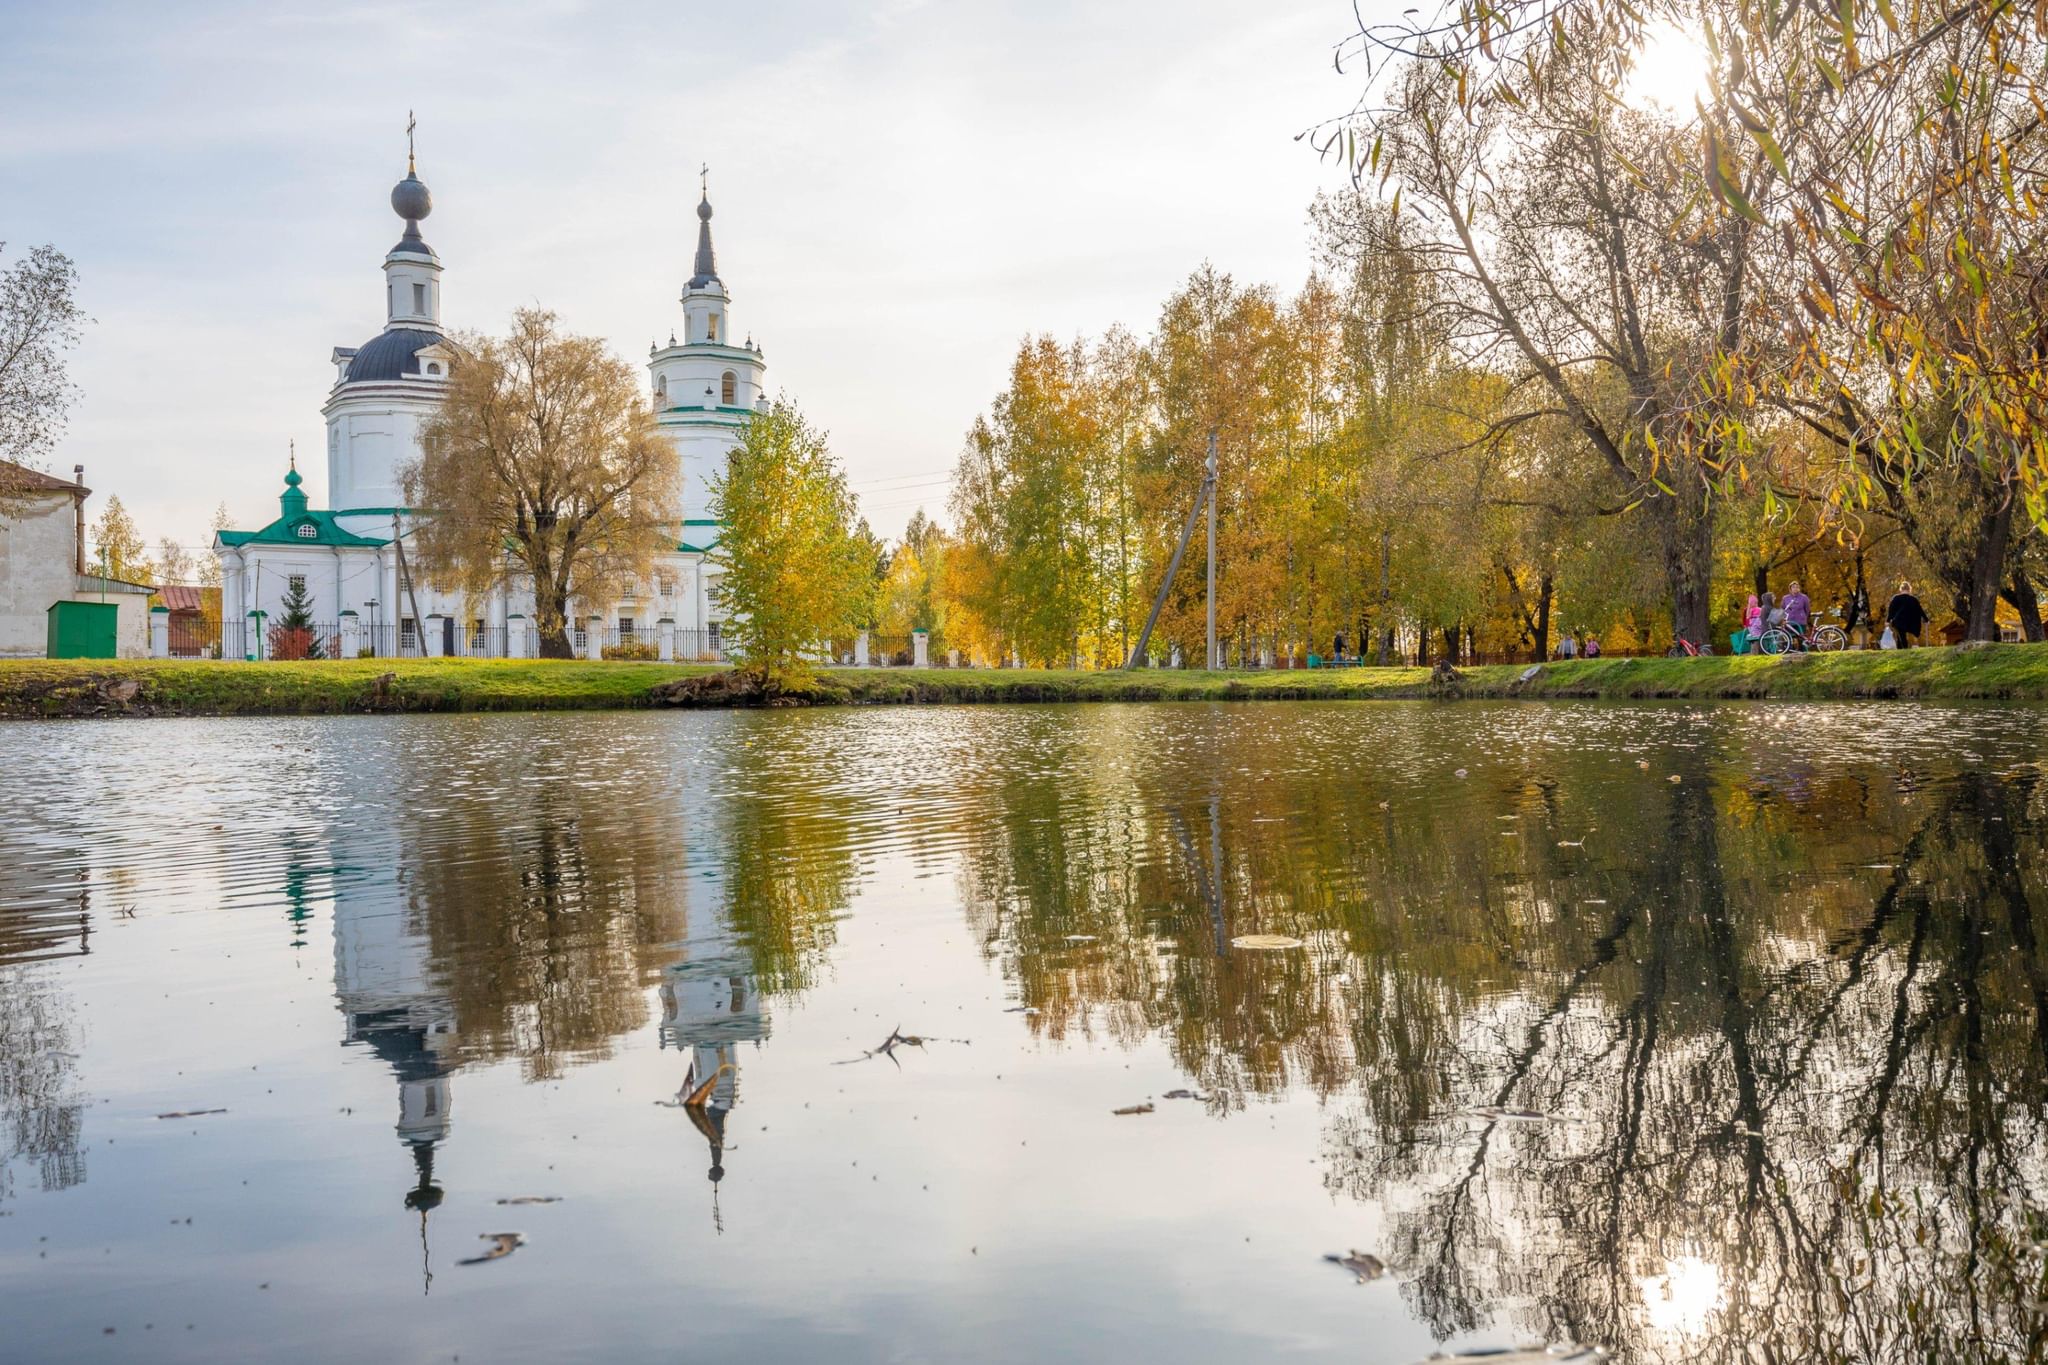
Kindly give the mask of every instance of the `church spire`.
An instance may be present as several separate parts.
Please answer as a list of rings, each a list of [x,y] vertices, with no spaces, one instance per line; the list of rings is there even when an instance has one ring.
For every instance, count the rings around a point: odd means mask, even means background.
[[[696,211],[699,222],[698,237],[694,263],[694,274],[687,284],[688,289],[701,289],[713,285],[722,284],[717,273],[710,226],[713,210],[708,200],[708,164],[700,172],[700,201]]]

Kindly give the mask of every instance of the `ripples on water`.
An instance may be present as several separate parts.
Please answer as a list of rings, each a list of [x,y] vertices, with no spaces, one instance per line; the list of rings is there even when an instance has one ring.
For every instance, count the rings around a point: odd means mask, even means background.
[[[1252,1350],[1399,1359],[1481,1342],[1585,1339],[1641,1360],[2027,1358],[2039,1341],[2048,952],[2040,943],[2044,713],[1992,707],[1293,705],[45,724],[0,728],[0,1241],[1,1358],[164,1359],[610,1359],[633,1352],[856,1359],[1236,1358]],[[530,1240],[502,1263],[456,1265],[506,1225]],[[1363,1285],[1318,1257],[1359,1247],[1389,1266]],[[1233,948],[1252,932],[1302,940],[1291,952]],[[896,1025],[928,1041],[869,1056]]]

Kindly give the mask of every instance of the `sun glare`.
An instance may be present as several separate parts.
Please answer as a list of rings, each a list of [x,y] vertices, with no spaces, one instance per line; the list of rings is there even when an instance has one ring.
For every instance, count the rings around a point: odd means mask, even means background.
[[[1643,47],[1638,53],[1623,93],[1626,100],[1638,107],[1657,107],[1673,113],[1691,113],[1697,100],[1706,97],[1708,56],[1703,44],[1693,34],[1662,21],[1648,28]]]
[[[1725,1307],[1726,1299],[1718,1266],[1701,1258],[1687,1255],[1666,1260],[1663,1274],[1642,1277],[1639,1281],[1649,1324],[1654,1330],[1681,1335],[1691,1335],[1699,1332]]]

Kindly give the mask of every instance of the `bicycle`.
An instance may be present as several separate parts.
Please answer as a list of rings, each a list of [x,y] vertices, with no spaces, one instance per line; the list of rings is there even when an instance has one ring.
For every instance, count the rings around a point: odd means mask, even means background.
[[[1713,652],[1711,644],[1697,646],[1681,635],[1667,651],[1665,657],[1672,658],[1710,656]]]
[[[1767,655],[1776,655],[1790,652],[1834,652],[1846,649],[1848,645],[1847,633],[1839,626],[1825,623],[1810,628],[1810,632],[1803,636],[1797,628],[1787,625],[1776,626],[1766,631],[1759,642],[1760,652]]]

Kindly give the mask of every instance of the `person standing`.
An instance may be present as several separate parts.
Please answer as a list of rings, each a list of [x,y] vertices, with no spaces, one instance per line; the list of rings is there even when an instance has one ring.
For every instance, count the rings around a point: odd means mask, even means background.
[[[1559,657],[1563,660],[1572,660],[1577,655],[1577,644],[1575,635],[1568,629],[1563,635],[1559,645]]]
[[[1919,599],[1913,594],[1911,582],[1901,582],[1898,591],[1888,602],[1885,617],[1887,625],[1893,630],[1898,648],[1907,648],[1923,633],[1926,621],[1926,613]]]
[[[1583,657],[1590,659],[1600,657],[1601,647],[1597,635],[1589,634],[1584,642]]]
[[[1800,648],[1805,649],[1808,641],[1811,612],[1810,600],[1799,581],[1794,580],[1781,604],[1787,625],[1796,637]]]

